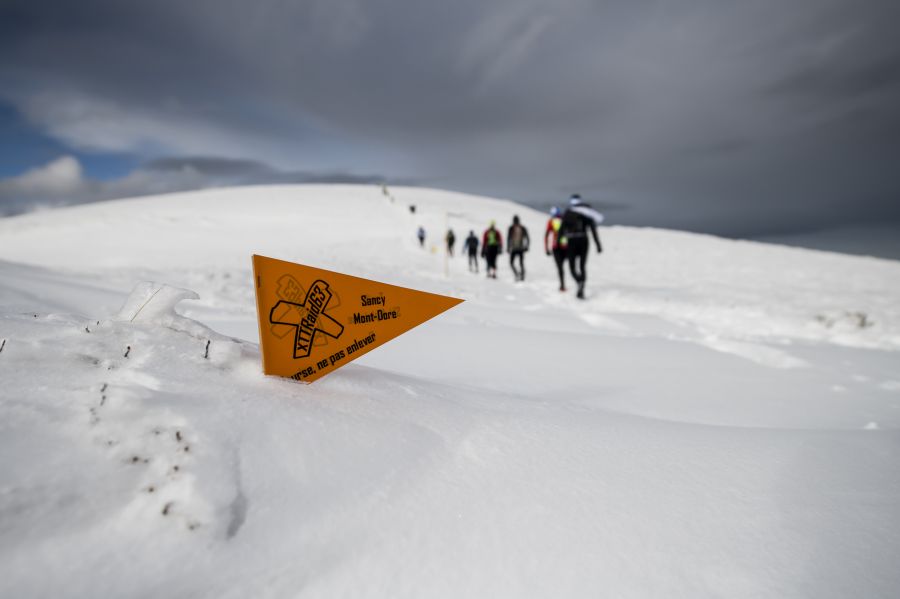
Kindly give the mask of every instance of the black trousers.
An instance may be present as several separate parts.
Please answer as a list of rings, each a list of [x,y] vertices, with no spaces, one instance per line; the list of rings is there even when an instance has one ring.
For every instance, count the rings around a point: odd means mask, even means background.
[[[497,262],[497,258],[499,251],[499,246],[487,246],[485,249],[485,257],[488,269],[496,270]]]
[[[569,238],[567,252],[569,265],[571,273],[574,279],[581,289],[586,281],[586,272],[585,268],[588,251],[588,240],[586,236],[582,237]]]
[[[520,250],[514,250],[510,252],[510,265],[517,280],[524,280],[525,275],[524,260],[524,251]],[[519,269],[516,268],[515,261],[518,257],[519,265]]]
[[[565,270],[564,266],[567,255],[567,249],[558,247],[552,250],[553,258],[555,262],[557,269],[560,282],[560,287],[561,289],[565,288]]]

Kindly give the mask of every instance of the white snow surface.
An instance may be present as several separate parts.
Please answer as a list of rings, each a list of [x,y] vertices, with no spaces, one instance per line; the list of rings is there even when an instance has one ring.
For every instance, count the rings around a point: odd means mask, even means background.
[[[900,582],[900,262],[647,229],[600,227],[605,252],[589,256],[588,299],[558,292],[555,268],[541,246],[547,216],[510,202],[427,189],[394,188],[391,199],[369,186],[278,186],[221,189],[101,203],[0,219],[0,597],[897,597]],[[463,298],[468,301],[311,385],[261,375],[250,259],[254,253]],[[527,282],[514,283],[504,255],[496,282],[468,272],[464,257],[445,258],[440,241],[449,223],[460,240],[495,219],[503,234],[516,213],[531,232]],[[413,235],[421,223],[429,234],[424,251]]]

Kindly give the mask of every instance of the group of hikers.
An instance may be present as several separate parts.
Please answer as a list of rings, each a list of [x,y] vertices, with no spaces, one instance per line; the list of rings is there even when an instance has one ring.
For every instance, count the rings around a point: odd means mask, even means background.
[[[547,255],[553,257],[557,268],[561,292],[566,291],[565,280],[565,264],[567,260],[571,274],[577,286],[577,297],[583,300],[586,277],[586,262],[590,244],[588,234],[593,237],[598,253],[602,252],[602,247],[596,228],[603,218],[601,214],[583,202],[578,194],[573,194],[566,209],[562,212],[557,206],[551,209],[544,236],[544,248]],[[490,226],[483,233],[480,242],[473,229],[464,241],[462,249],[468,257],[469,270],[478,273],[478,251],[486,263],[487,278],[497,278],[497,258],[504,250],[503,237],[492,220]],[[524,254],[530,249],[530,240],[527,228],[521,223],[518,216],[514,216],[512,222],[507,231],[505,250],[508,254],[516,282],[525,280]],[[447,252],[452,257],[456,238],[451,228],[445,236]],[[421,226],[417,233],[420,244],[424,245],[425,231]]]

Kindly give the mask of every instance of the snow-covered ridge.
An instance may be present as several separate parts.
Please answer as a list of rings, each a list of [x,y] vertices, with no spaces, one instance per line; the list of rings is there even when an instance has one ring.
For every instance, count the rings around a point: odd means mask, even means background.
[[[242,304],[249,293],[248,255],[258,253],[384,279],[403,277],[406,270],[420,270],[427,278],[444,277],[442,250],[435,256],[414,253],[413,232],[420,223],[429,231],[429,246],[436,251],[448,225],[461,237],[471,228],[479,234],[494,219],[504,231],[514,213],[530,228],[534,250],[529,255],[530,280],[544,292],[547,301],[556,302],[552,262],[541,255],[546,216],[511,202],[419,188],[396,188],[387,197],[375,186],[263,186],[189,192],[98,203],[0,220],[0,260],[97,274],[137,267],[153,273],[177,270],[179,282],[202,293],[208,302],[221,302],[240,287]],[[578,310],[589,318],[611,313],[651,315],[698,327],[706,335],[745,339],[826,341],[839,344],[892,350],[900,348],[900,262],[838,254],[673,231],[610,226],[601,228],[605,254],[590,259],[592,299]],[[452,282],[465,272],[462,259],[452,261]],[[222,277],[229,288],[224,294],[216,283],[196,280]],[[414,215],[408,211],[410,203],[418,208]]]
[[[590,255],[587,301],[558,292],[555,269],[540,247],[546,216],[510,202],[423,189],[340,186],[285,186],[218,190],[100,203],[0,220],[0,596],[414,597],[725,596],[889,597],[900,584],[895,561],[900,552],[900,373],[897,368],[900,263],[649,229],[602,227],[603,255]],[[253,252],[469,299],[458,307],[310,386],[260,375],[249,257]],[[532,232],[526,283],[514,284],[504,257],[497,282],[468,272],[463,257],[444,258],[441,239],[449,224],[460,238],[494,219],[503,233],[516,213]],[[428,230],[426,249],[413,236],[419,224]]]

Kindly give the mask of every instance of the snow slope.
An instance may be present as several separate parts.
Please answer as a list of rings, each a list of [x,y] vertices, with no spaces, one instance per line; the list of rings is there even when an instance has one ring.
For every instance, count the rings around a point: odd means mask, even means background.
[[[0,219],[0,596],[416,597],[723,596],[893,597],[900,582],[900,263],[659,230],[603,227],[604,254],[590,256],[587,301],[557,292],[555,268],[539,249],[546,216],[509,202],[417,188],[393,188],[393,200],[372,186],[285,186],[214,190],[102,203]],[[252,252],[468,299],[465,303],[311,386],[261,376],[249,259]],[[439,241],[448,223],[460,239],[495,218],[503,233],[516,213],[533,235],[526,283],[516,285],[504,261],[497,282],[467,272],[464,258],[445,259]],[[201,299],[156,303],[156,310],[133,323],[116,317],[133,286],[151,280],[196,291]],[[413,233],[421,223],[429,233],[428,248],[420,249]]]

